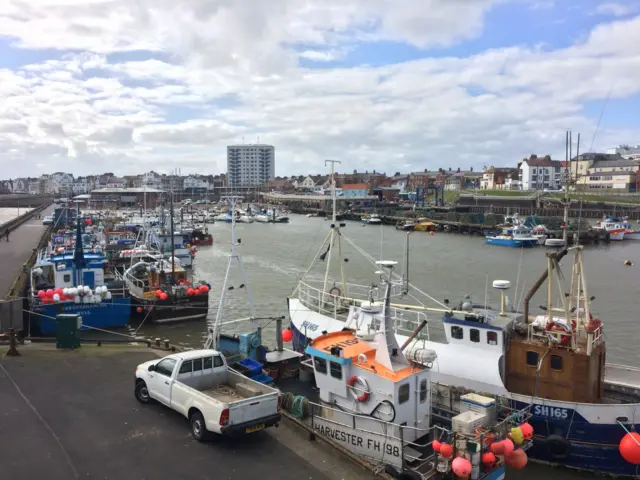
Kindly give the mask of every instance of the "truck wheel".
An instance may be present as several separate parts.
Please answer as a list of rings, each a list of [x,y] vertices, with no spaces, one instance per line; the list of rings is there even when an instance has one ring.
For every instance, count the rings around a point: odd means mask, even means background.
[[[146,383],[142,380],[138,380],[135,385],[135,396],[138,401],[143,404],[149,404],[152,400],[149,393]]]
[[[195,440],[202,442],[207,441],[210,437],[210,432],[206,428],[206,424],[203,416],[198,410],[192,414],[190,418],[191,428],[192,435]]]

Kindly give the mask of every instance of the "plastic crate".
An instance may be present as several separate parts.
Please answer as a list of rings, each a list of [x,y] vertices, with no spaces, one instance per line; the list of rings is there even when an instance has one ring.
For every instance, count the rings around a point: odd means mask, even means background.
[[[457,433],[465,435],[474,435],[477,428],[484,426],[487,421],[487,417],[485,415],[471,411],[466,411],[452,418],[452,430]]]
[[[251,359],[247,358],[240,361],[239,364],[247,368],[249,376],[253,377],[253,376],[261,374],[263,369],[263,365],[262,364]]]
[[[243,365],[239,363],[231,364],[231,368],[235,370],[242,375],[249,377],[250,375],[250,370],[246,367]]]
[[[262,373],[258,375],[253,377],[252,376],[252,380],[259,382],[259,383],[268,384],[273,382],[273,378],[265,373]]]

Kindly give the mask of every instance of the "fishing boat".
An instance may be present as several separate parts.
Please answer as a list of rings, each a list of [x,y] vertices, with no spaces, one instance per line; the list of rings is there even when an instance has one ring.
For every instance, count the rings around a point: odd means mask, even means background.
[[[382,224],[382,220],[379,215],[374,213],[375,214],[366,215],[362,217],[362,220],[363,224],[372,225],[378,225]]]
[[[57,246],[51,251],[48,247],[39,252],[37,259],[30,273],[31,294],[29,299],[32,315],[32,327],[42,335],[51,335],[56,333],[57,328],[55,316],[59,314],[81,314],[82,324],[85,329],[97,328],[98,329],[124,327],[129,323],[131,301],[125,289],[120,285],[106,282],[104,273],[105,255],[98,249],[92,248],[93,251],[85,251],[81,222],[78,214],[75,242],[71,249]]]
[[[538,245],[538,238],[531,235],[531,230],[523,226],[514,226],[512,230],[512,234],[508,234],[504,231],[499,235],[485,237],[485,243],[489,245],[494,245],[519,248],[529,248]]]
[[[407,220],[403,222],[401,220],[397,225],[396,223],[396,228],[397,230],[408,231],[413,231],[415,227],[415,222],[411,220]]]
[[[622,241],[625,237],[626,231],[627,229],[624,224],[617,219],[610,218],[606,218],[602,221],[597,223],[593,228],[596,230],[603,230],[607,232],[610,240],[615,241]]]
[[[187,241],[189,245],[201,246],[202,245],[213,245],[213,236],[209,233],[207,228],[202,229],[198,228],[194,228],[188,237]]]
[[[156,261],[138,261],[127,269],[122,276],[130,295],[133,314],[139,321],[147,320],[152,323],[162,323],[203,320],[207,318],[210,285],[203,281],[195,282],[189,279],[188,272],[180,265],[178,259],[169,257],[169,259],[162,258]]]

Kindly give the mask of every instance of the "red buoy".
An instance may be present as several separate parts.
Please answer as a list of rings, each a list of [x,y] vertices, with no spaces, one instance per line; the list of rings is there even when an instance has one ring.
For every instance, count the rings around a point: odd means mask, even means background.
[[[619,445],[619,449],[620,453],[625,460],[629,463],[636,465],[640,464],[640,435],[636,432],[630,432],[625,435],[622,439]]]
[[[432,444],[432,448],[434,452],[439,452],[441,447],[441,442],[440,442],[437,440],[433,440]]]
[[[440,447],[440,449],[439,453],[445,458],[450,458],[453,454],[453,449],[452,445],[444,443],[442,443]]]
[[[466,479],[470,476],[472,468],[471,462],[467,459],[463,457],[456,457],[452,462],[451,466],[454,474],[460,478]]]
[[[141,313],[143,312],[143,308],[140,306],[138,306],[136,310],[138,312],[136,313]]]
[[[496,463],[496,456],[491,452],[487,452],[482,455],[481,460],[483,464],[488,466]]]
[[[528,423],[524,423],[520,425],[520,426],[523,436],[525,440],[529,440],[533,438],[534,431],[533,427]]]
[[[505,457],[505,463],[510,467],[517,470],[523,469],[527,464],[528,458],[525,452],[521,449],[514,450],[510,455]]]
[[[290,342],[293,338],[293,331],[290,329],[286,329],[282,331],[282,340],[285,342]]]

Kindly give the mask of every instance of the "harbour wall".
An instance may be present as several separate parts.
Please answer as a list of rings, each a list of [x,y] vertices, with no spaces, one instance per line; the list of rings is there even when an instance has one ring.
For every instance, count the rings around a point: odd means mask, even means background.
[[[9,208],[28,207],[33,208],[41,206],[46,206],[52,204],[54,199],[53,196],[45,195],[12,194],[0,194],[0,208]]]

